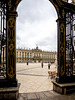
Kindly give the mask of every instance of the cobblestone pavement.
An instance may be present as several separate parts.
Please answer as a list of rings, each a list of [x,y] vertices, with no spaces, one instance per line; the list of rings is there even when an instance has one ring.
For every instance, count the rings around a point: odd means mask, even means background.
[[[44,64],[44,67],[42,68],[40,63],[29,64],[27,67],[27,65],[22,63],[23,64],[19,63],[19,65],[17,62],[17,75],[18,83],[22,83],[21,84],[19,91],[19,96],[18,100],[75,100],[75,93],[64,95],[59,94],[53,91],[53,86],[51,82],[51,81],[50,77],[48,80],[48,67],[47,65],[49,64]],[[54,67],[54,65],[50,66],[53,67]]]

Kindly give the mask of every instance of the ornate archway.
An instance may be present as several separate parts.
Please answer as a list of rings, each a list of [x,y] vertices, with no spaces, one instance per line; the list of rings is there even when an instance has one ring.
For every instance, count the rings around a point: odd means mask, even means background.
[[[13,86],[17,87],[16,72],[16,21],[17,13],[16,11],[17,7],[21,0],[0,0],[0,14],[1,22],[0,37],[0,77],[0,87],[13,87]],[[75,25],[74,20],[75,22],[75,7],[74,2],[70,3],[68,3],[68,0],[49,0],[54,6],[56,9],[58,16],[57,22],[58,28],[58,46],[58,59],[57,57],[58,63],[58,75],[55,82],[58,83],[64,83],[75,82],[75,74],[73,72],[73,59],[75,50],[74,49],[74,40],[75,34],[73,34],[74,29]],[[6,50],[5,50],[6,52],[4,53],[4,46]],[[2,56],[3,58],[2,60],[1,58]]]
[[[58,38],[57,36],[58,40],[58,59],[57,57],[58,65],[58,78],[57,76],[56,81],[59,83],[74,82],[75,82],[75,77],[73,73],[73,58],[74,52],[73,54],[74,50],[74,42],[73,44],[74,38],[73,38],[75,35],[73,34],[74,28],[74,22],[73,18],[75,17],[74,13],[75,15],[75,5],[72,3],[68,3],[68,0],[58,0],[60,1],[54,0],[48,0],[52,2],[52,3],[55,7],[57,11],[58,17],[57,21],[58,29]],[[71,64],[68,64],[69,63]]]

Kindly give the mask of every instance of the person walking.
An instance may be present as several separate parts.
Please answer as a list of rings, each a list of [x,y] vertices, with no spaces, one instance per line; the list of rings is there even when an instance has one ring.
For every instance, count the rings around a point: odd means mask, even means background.
[[[43,61],[41,65],[42,67],[43,69]]]
[[[28,66],[28,62],[27,60],[27,64]]]
[[[50,69],[51,63],[48,63],[48,69]]]

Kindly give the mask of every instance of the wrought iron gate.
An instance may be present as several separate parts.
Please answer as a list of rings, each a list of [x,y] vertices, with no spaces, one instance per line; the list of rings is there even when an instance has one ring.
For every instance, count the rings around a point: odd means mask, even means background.
[[[0,87],[6,87],[17,86],[16,73],[16,24],[17,10],[18,4],[19,4],[21,0],[0,0]],[[75,82],[74,65],[73,67],[75,56],[75,48],[74,44],[75,40],[75,8],[74,2],[70,3],[68,3],[68,0],[48,0],[53,4],[56,9],[58,16],[57,22],[58,24],[58,75],[56,79],[56,81],[60,83],[69,82]],[[66,77],[66,76],[70,76],[71,77]]]
[[[74,70],[74,65],[73,67],[74,63],[73,65],[74,61],[74,52],[75,48],[74,48],[75,34],[75,29],[74,31],[75,25],[75,15],[70,12],[69,12],[67,13],[66,14],[66,76],[72,76],[74,73],[73,74]]]
[[[1,2],[0,3],[0,78],[5,78],[6,76],[6,4],[5,4]]]
[[[73,16],[73,45],[74,49],[73,54],[73,73],[75,76],[75,13]]]

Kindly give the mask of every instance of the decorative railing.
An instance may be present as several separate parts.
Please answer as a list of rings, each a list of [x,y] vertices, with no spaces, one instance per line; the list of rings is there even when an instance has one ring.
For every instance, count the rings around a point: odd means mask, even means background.
[[[75,15],[74,15],[70,12],[69,11],[66,15],[66,75],[68,76],[72,76],[73,74],[74,67],[73,69],[74,65],[73,62],[74,64],[73,58],[74,60],[74,52],[75,46],[74,48],[75,34],[74,26],[75,24]]]

